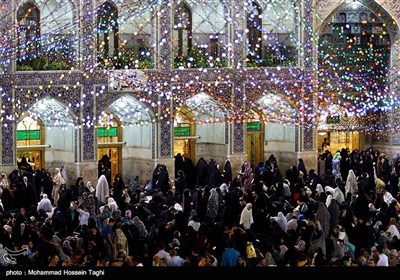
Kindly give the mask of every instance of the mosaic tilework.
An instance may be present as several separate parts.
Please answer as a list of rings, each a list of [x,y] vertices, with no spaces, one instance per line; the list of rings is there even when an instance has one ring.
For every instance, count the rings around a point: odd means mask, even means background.
[[[93,50],[93,46],[96,46],[96,31],[95,33],[97,15],[92,11],[102,3],[96,3],[96,1],[88,0],[83,0],[81,5],[83,5],[82,10],[83,20],[81,20],[79,28],[80,32],[80,38],[85,38],[85,40],[81,41],[82,47],[80,55],[82,63],[82,69],[91,69],[94,64],[95,60],[95,53]]]
[[[233,5],[230,5],[228,9],[232,9],[230,12],[232,18],[236,18],[233,22],[233,50],[231,63],[232,63],[233,68],[239,68],[244,67],[244,59],[243,54],[245,49],[245,45],[244,38],[246,38],[245,34],[244,29],[246,25],[246,11],[247,10],[243,9],[244,5],[244,0],[235,0]]]
[[[299,145],[300,147],[299,142],[299,126],[295,126],[295,152],[299,152]]]
[[[234,122],[236,123],[233,123],[233,153],[244,153],[244,125],[242,122],[238,123]]]
[[[303,135],[303,145],[302,150],[307,151],[311,151],[315,149],[314,140],[314,138],[313,119],[306,119],[304,120]],[[306,111],[305,116],[312,116],[314,111],[313,104],[313,88],[312,84],[305,82],[303,85],[303,96],[302,100],[304,108],[303,111]]]
[[[90,91],[95,90],[90,81],[86,81],[83,85],[83,93],[85,97],[81,96],[84,103],[82,107],[82,130],[83,137],[82,141],[83,149],[83,161],[89,161],[96,160],[95,149],[95,139],[94,116],[94,94]]]
[[[54,86],[61,85],[75,85],[80,81],[84,80],[83,74],[78,72],[73,72],[69,73],[69,71],[56,71],[52,72],[48,71],[33,72],[25,72],[19,73],[21,72],[14,73],[13,78],[14,85],[17,87],[38,86],[46,86],[46,87],[50,84]]]
[[[2,164],[14,164],[14,147],[15,137],[13,128],[14,126],[14,122],[7,118],[4,118],[1,128],[2,136]],[[2,97],[2,103],[4,112],[3,116],[13,116],[13,105],[11,100],[6,96],[12,96],[12,90],[8,83],[4,83],[3,80],[2,87],[2,92],[5,93]],[[10,78],[7,76],[3,76],[3,78]]]
[[[312,37],[314,32],[313,27],[313,10],[309,8],[313,6],[313,0],[303,0],[304,10],[304,24],[307,26],[304,30],[303,44],[304,46],[304,67],[310,68],[314,65],[313,46],[314,42]],[[303,110],[306,116],[313,114],[313,92],[311,80],[312,80],[312,73],[306,71],[305,82],[302,86],[303,91],[303,96],[301,99],[303,103]],[[302,150],[314,150],[314,141],[312,119],[310,120],[305,120],[303,131],[303,144]],[[297,143],[295,146],[298,147]]]
[[[161,57],[159,63],[163,71],[155,71],[149,72],[152,92],[137,93],[140,95],[146,95],[146,99],[157,104],[159,94],[157,82],[167,81],[170,87],[170,76],[177,74],[182,84],[192,80],[197,76],[199,81],[203,81],[200,87],[188,87],[188,91],[175,91],[179,94],[193,95],[196,90],[201,88],[216,99],[229,100],[233,92],[237,95],[234,102],[243,105],[241,97],[245,94],[252,100],[259,98],[264,89],[272,90],[285,93],[288,88],[295,88],[294,83],[302,76],[298,69],[246,69],[246,76],[240,74],[241,69],[235,69],[236,66],[242,65],[243,59],[244,42],[240,40],[234,45],[233,61],[234,69],[229,69],[210,70],[206,72],[170,70],[171,58],[171,36],[170,23],[172,10],[165,0],[162,8],[167,11],[161,19],[161,28],[160,32],[163,36],[161,40],[166,39],[160,47]],[[66,79],[60,80],[60,73],[41,73],[16,74],[12,79],[18,87],[25,87],[21,93],[17,87],[16,95],[20,98],[27,96],[27,88],[31,89],[28,98],[30,104],[35,101],[35,94],[41,97],[53,95],[64,103],[80,101],[80,91],[70,91],[54,90],[59,84],[73,84],[77,81],[85,80],[82,73],[74,73],[65,75]],[[107,85],[107,79],[99,73],[90,76],[91,83],[86,83],[83,92],[87,95],[83,100],[85,104],[82,109],[83,137],[82,153],[84,160],[93,160],[95,156],[94,144],[96,139],[93,128],[85,127],[85,123],[90,124],[94,122],[95,115],[93,105],[96,104],[96,109],[105,108],[120,96],[109,94],[99,95],[94,103],[94,98],[91,94],[92,84],[100,84]],[[93,22],[95,22],[95,14],[89,13],[97,4],[93,4],[92,1],[83,0],[82,14],[85,15],[80,27],[81,33],[86,35],[83,44],[83,51],[80,55],[83,59],[83,68],[93,65],[94,57],[93,49],[95,36],[87,37],[87,34],[93,34]],[[155,159],[157,149],[160,148],[162,156],[171,156],[171,125],[165,121],[160,124],[161,138],[160,147],[155,147],[156,131],[154,123],[152,134],[153,139],[152,148],[152,154]],[[2,162],[13,162],[13,153],[14,137],[12,125],[8,127],[2,125],[3,144]],[[242,123],[233,123],[231,146],[235,153],[242,153],[245,147],[243,140],[245,135]],[[312,130],[304,130],[304,134],[299,134],[299,130],[295,129],[296,152],[299,148],[299,135],[304,135],[304,149],[312,149]],[[396,18],[400,18],[400,1],[380,1]],[[343,1],[319,1],[318,7],[321,11],[325,9],[328,15]],[[226,84],[216,86],[212,83],[207,89],[206,83],[215,81],[216,74],[225,77],[230,74],[233,78]],[[50,81],[54,82],[53,90],[42,93],[36,90],[39,85],[48,85]],[[244,15],[244,11],[238,9],[243,0],[235,1],[238,5],[233,5],[230,14],[240,14]],[[393,115],[395,121],[394,126],[398,127],[400,123],[400,113],[397,108]],[[6,109],[5,115],[12,115],[12,105],[3,98]],[[311,9],[305,9],[305,16],[307,24],[311,26]],[[393,144],[400,144],[400,136],[398,132],[392,135]],[[396,52],[394,65],[398,65],[398,55],[399,44],[397,40],[394,46]],[[13,26],[8,23],[12,19],[11,15],[0,23],[1,26]],[[378,11],[379,5],[372,1],[363,1]],[[273,75],[280,83],[276,83],[268,78],[265,71]],[[242,87],[244,80],[251,81],[252,85],[247,86],[244,93]],[[230,124],[226,123],[226,131],[225,142],[230,141],[228,133]],[[235,27],[235,34],[244,34],[239,25]],[[304,7],[312,7],[312,0],[305,0]],[[23,108],[17,106],[16,110],[18,114],[24,111]],[[306,40],[308,45],[310,38],[310,32],[306,33]],[[166,111],[167,105],[162,105],[159,111]],[[79,117],[82,113],[76,108],[74,112]],[[241,16],[242,22],[244,27],[245,16]],[[397,25],[388,27],[395,31]],[[232,91],[232,84],[237,85]],[[159,109],[155,104],[155,112]],[[306,66],[311,62],[307,59]],[[11,139],[9,143],[4,138]],[[248,102],[245,109],[249,109]],[[5,91],[12,92],[10,88]],[[3,81],[3,85],[8,83]],[[4,95],[9,96],[9,92]]]
[[[397,107],[392,110],[392,145],[400,145],[400,109]],[[394,73],[397,73],[400,69],[400,42],[399,37],[397,32],[396,36],[393,41],[392,48],[393,53],[392,57],[393,61],[392,62],[392,66]],[[382,1],[382,6],[391,12],[389,14],[396,16],[398,23],[400,19],[400,1]],[[396,95],[398,99],[400,94],[399,88],[400,89],[400,75],[395,75],[392,78],[394,79],[392,86],[393,88],[392,90]],[[391,25],[395,25],[393,20]]]
[[[233,123],[233,153],[244,153],[245,151],[245,124],[242,122],[245,115],[243,114],[237,113],[236,119]],[[236,108],[241,108],[244,110],[245,101],[244,94],[244,86],[243,81],[238,80],[234,85],[234,93],[233,91],[234,99],[234,104],[238,113],[240,111]]]
[[[152,135],[151,137],[152,141],[151,145],[152,153],[152,159],[155,159],[156,157],[156,145],[155,147],[156,139],[156,125],[154,122],[152,125]]]
[[[317,5],[316,3],[316,13],[318,13],[320,20],[317,20],[316,24],[318,25],[317,29],[319,29],[320,25],[325,25],[327,20],[329,23],[329,17],[333,15],[338,9],[338,7],[345,6],[344,1],[340,0],[329,0],[327,1],[319,0]]]
[[[229,124],[227,123],[225,123],[225,144],[229,144]]]
[[[392,138],[392,144],[395,145],[400,145],[400,109],[398,108],[392,110],[393,129]]]
[[[0,44],[2,51],[2,64],[0,68],[5,74],[11,73],[12,69],[12,59],[7,60],[3,58],[12,58],[14,49],[12,45],[15,42],[12,37],[13,33],[9,30],[14,26],[13,21],[13,12],[8,12],[7,8],[3,7],[12,7],[12,0],[3,0],[2,3],[2,14],[0,24]]]
[[[168,115],[170,114],[166,113],[170,110],[170,106],[171,102],[164,95],[159,97],[160,103],[160,107],[161,111],[160,112],[161,116],[165,116],[163,118],[159,120],[160,126],[160,157],[171,157],[172,155],[172,133],[173,123]]]
[[[75,162],[79,162],[80,160],[80,148],[78,140],[79,138],[79,133],[80,131],[75,130],[74,133],[74,160]]]
[[[109,107],[114,101],[118,100],[121,96],[125,94],[125,92],[113,92],[111,93],[106,90],[105,91],[97,96],[96,97],[96,117],[98,117],[102,110],[103,110]],[[96,92],[98,92],[100,88],[96,88]]]
[[[314,150],[314,137],[313,135],[314,131],[312,125],[311,127],[307,126],[309,127],[305,127],[303,133],[304,137],[304,141],[303,150],[306,151],[310,151]]]
[[[158,65],[159,69],[167,71],[172,68],[172,57],[171,55],[172,51],[171,20],[173,11],[172,7],[173,7],[175,1],[171,1],[173,4],[166,3],[170,1],[162,1],[160,9],[164,10],[162,14],[159,18],[160,24],[160,32],[159,30],[160,37],[160,41],[156,43],[159,47],[159,63]],[[178,5],[178,3],[180,2],[176,1]]]
[[[180,99],[173,99],[173,107],[176,108],[186,104],[179,104],[179,100],[186,100],[190,98],[199,93],[205,93],[212,97],[216,102],[221,103],[232,103],[232,85],[227,83],[219,83],[216,85],[213,81],[203,80],[202,82],[192,83],[191,82],[189,86],[189,81],[186,83],[174,83],[171,91],[172,95],[180,96]],[[194,76],[189,74],[189,78]],[[186,80],[183,77],[182,80]],[[223,109],[226,111],[226,108]],[[186,75],[183,76],[186,77]]]
[[[15,89],[15,101],[21,100],[23,102],[15,104],[15,113],[19,116],[28,110],[33,105],[37,102],[45,97],[51,97],[57,100],[67,107],[71,103],[71,110],[76,116],[80,116],[80,108],[75,106],[75,105],[80,103],[80,99],[81,87],[75,87],[69,85],[68,90],[63,86],[42,87],[36,86],[36,87],[31,86],[27,87],[23,87]]]
[[[313,1],[311,0],[303,0],[304,10],[304,23],[306,27],[304,30],[303,42],[304,50],[304,66],[307,67],[312,67],[313,65],[313,39],[312,37],[314,32],[313,27],[313,10],[308,7],[313,7]]]
[[[400,104],[397,104],[397,108],[393,108],[391,112],[392,138],[392,145],[400,145],[400,110],[399,108]],[[393,54],[392,56],[394,61],[393,62],[392,71],[397,74],[400,69],[400,41],[398,38],[392,45]],[[400,76],[395,74],[396,75],[392,75],[392,91],[399,99],[400,91]],[[399,14],[400,17],[400,11]]]

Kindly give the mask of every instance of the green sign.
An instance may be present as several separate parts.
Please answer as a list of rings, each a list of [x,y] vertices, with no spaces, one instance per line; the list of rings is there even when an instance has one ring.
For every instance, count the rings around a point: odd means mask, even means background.
[[[261,129],[261,123],[259,122],[248,122],[246,123],[247,125],[247,131],[260,131]]]
[[[328,116],[326,120],[326,123],[329,124],[339,124],[340,122],[340,116]]]
[[[107,128],[97,128],[97,137],[116,137],[118,134],[117,127],[111,127]]]
[[[174,127],[174,137],[177,137],[190,136],[190,127],[188,126],[186,127]]]
[[[24,140],[40,140],[40,130],[18,130],[17,133],[17,141]]]

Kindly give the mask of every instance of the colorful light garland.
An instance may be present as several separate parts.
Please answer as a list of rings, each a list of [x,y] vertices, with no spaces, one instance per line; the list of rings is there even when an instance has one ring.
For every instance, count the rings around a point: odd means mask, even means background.
[[[181,57],[166,79],[158,81],[150,71],[147,86],[142,86],[137,99],[152,108],[158,108],[157,96],[164,96],[173,101],[175,109],[155,114],[155,118],[173,117],[173,111],[180,106],[190,106],[187,100],[199,93],[209,94],[223,111],[224,118],[218,118],[219,121],[244,121],[252,116],[248,112],[261,106],[262,121],[284,124],[314,125],[321,111],[313,109],[322,106],[324,111],[334,104],[344,108],[343,114],[367,119],[370,126],[358,127],[364,130],[377,129],[388,130],[387,122],[380,127],[376,126],[382,115],[398,107],[399,101],[390,86],[390,42],[386,22],[379,22],[379,15],[373,15],[375,23],[360,22],[360,35],[354,36],[353,24],[340,25],[335,22],[324,22],[325,26],[331,29],[335,37],[313,35],[318,42],[318,77],[317,100],[303,100],[302,87],[307,87],[312,92],[316,89],[303,83],[309,79],[300,69],[298,61],[306,57],[299,34],[310,29],[299,15],[301,9],[291,0],[266,0],[258,2],[260,6],[254,6],[253,1],[246,1],[243,8],[247,10],[246,18],[240,18],[232,13],[231,1],[188,1],[192,14],[193,49],[197,52],[186,53],[185,58]],[[105,46],[111,43],[110,39],[98,48],[98,60],[85,71],[86,79],[99,73],[99,68],[103,68],[104,76],[116,68],[154,68],[154,53],[158,42],[152,34],[151,26],[164,11],[158,8],[163,2],[159,0],[135,1],[116,1],[118,16],[111,10],[98,14],[98,7],[79,18],[72,17],[74,10],[68,1],[60,0],[52,7],[48,1],[41,0],[38,5],[45,11],[39,21],[30,27],[41,28],[40,36],[22,42],[18,36],[14,42],[8,42],[8,35],[16,29],[19,36],[24,29],[18,24],[30,20],[30,10],[13,26],[5,26],[0,36],[5,46],[0,52],[0,66],[8,65],[11,58],[7,54],[17,54],[17,65],[35,62],[34,70],[52,70],[64,67],[72,70],[83,55],[74,50],[79,42],[87,40],[92,34],[79,35],[81,30],[90,29],[104,35],[105,30],[114,28],[120,37],[119,48],[105,56]],[[244,35],[257,34],[260,44],[248,45],[247,67],[229,70],[229,61],[232,50],[232,30],[240,22],[245,23]],[[228,85],[233,83],[242,75],[247,80],[246,91],[242,96],[250,108],[238,108],[232,100],[221,99],[217,93],[230,94],[232,90]],[[283,90],[280,100],[267,106],[262,98]],[[210,112],[210,102],[197,102],[194,110],[204,113]],[[90,26],[81,26],[82,19],[87,16],[100,18]],[[171,36],[181,27],[179,19],[174,19]],[[381,28],[374,33],[362,29],[370,24]],[[98,95],[107,94],[107,88],[103,87],[93,94]],[[40,43],[40,52],[29,52],[35,45]],[[58,16],[62,19],[55,25],[48,24]],[[176,39],[172,38],[174,50],[178,48]],[[271,66],[275,68],[263,68],[260,72],[258,66]],[[60,16],[57,11],[64,11],[68,16]],[[53,80],[43,87],[52,86]],[[56,53],[62,53],[57,57],[51,57]],[[189,81],[185,75],[193,76]],[[363,42],[363,35],[369,41]],[[287,82],[291,78],[298,80]],[[266,82],[262,87],[260,81]],[[135,39],[141,42],[136,44]]]

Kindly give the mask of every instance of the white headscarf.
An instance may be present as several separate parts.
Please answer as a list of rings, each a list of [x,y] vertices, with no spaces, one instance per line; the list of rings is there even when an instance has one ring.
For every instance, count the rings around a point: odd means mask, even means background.
[[[396,226],[397,225],[391,224],[387,230],[387,232],[389,232],[391,234],[390,237],[396,236],[399,240],[400,238],[400,233]]]
[[[239,224],[243,226],[245,230],[250,229],[251,225],[254,221],[253,222],[252,209],[252,205],[251,203],[247,203],[246,208],[245,206],[241,213],[240,220]]]
[[[196,222],[192,220],[190,220],[188,224],[188,226],[190,226],[197,232],[200,227],[201,223],[200,222]]]
[[[316,190],[318,194],[319,195],[324,192],[324,190],[321,184],[317,184],[316,189]]]
[[[296,231],[297,229],[298,223],[297,218],[294,218],[293,216],[293,218],[289,220],[287,226],[287,230],[292,230]]]
[[[113,199],[115,198],[110,197],[108,200],[107,206],[110,208],[111,212],[111,213],[117,210],[118,210],[118,206],[115,200]]]
[[[52,206],[51,202],[48,198],[47,194],[43,194],[42,197],[42,198],[38,204],[37,208],[38,212],[41,208],[42,209],[46,212],[51,212],[52,210]]]
[[[220,184],[222,185],[219,187],[221,191],[221,193],[225,192],[223,191],[228,192],[228,187],[226,183],[222,183],[224,184]]]
[[[108,196],[109,194],[109,186],[106,178],[105,175],[101,175],[96,186],[96,191],[95,195],[100,203],[105,203],[105,196]]]
[[[332,195],[329,194],[327,197],[326,202],[327,203],[325,203],[327,207],[329,207],[331,203],[333,198]]]
[[[348,175],[348,176],[346,180],[345,191],[347,196],[347,193],[352,193],[350,194],[355,195],[355,193],[358,189],[358,182],[353,170],[351,169],[350,168]]]
[[[288,223],[286,218],[282,212],[278,212],[277,217],[274,217],[274,219],[279,225],[284,232],[286,232],[288,228]]]
[[[335,188],[334,192],[333,197],[339,204],[340,206],[341,204],[345,199],[343,193],[339,188]]]
[[[331,195],[334,195],[335,191],[335,189],[329,186],[325,186],[325,193],[330,192]]]

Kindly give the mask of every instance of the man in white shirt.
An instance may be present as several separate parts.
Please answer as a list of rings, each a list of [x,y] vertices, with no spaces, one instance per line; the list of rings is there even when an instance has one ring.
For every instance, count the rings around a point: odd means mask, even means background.
[[[390,206],[393,201],[395,200],[390,192],[386,191],[387,190],[383,188],[382,191],[383,199],[388,206]]]
[[[378,246],[379,254],[379,259],[376,265],[377,267],[380,266],[389,266],[389,261],[388,257],[383,251],[383,246]]]
[[[182,267],[185,265],[185,260],[178,255],[176,250],[175,249],[171,249],[169,253],[171,259],[167,260],[167,266]]]

